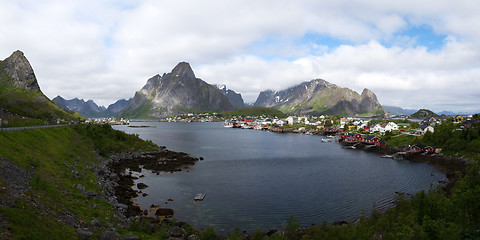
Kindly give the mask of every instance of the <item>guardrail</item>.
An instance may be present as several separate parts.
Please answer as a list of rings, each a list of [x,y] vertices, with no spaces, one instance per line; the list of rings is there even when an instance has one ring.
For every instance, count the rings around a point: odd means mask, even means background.
[[[18,130],[35,129],[47,128],[60,127],[65,126],[69,126],[72,124],[61,124],[57,125],[51,125],[39,126],[21,127],[16,127],[4,128],[0,128],[0,131],[14,131]]]

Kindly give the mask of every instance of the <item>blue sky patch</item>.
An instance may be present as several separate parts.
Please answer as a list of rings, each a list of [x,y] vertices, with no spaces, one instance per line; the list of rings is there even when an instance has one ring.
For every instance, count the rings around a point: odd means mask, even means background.
[[[421,25],[419,26],[413,26],[403,31],[399,32],[395,34],[395,39],[401,39],[407,37],[411,41],[407,44],[411,47],[418,47],[422,46],[427,48],[429,51],[438,50],[442,48],[444,44],[444,41],[447,36],[442,34],[438,34],[434,32],[432,27],[427,25]],[[388,46],[399,44],[398,42],[388,42],[384,44]]]

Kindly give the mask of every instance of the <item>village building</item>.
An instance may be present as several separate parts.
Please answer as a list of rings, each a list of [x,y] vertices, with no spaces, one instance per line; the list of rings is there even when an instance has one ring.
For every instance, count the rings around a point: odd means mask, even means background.
[[[398,125],[393,122],[387,122],[389,123],[384,123],[382,124],[380,130],[378,131],[382,134],[387,133],[385,132],[398,131]]]
[[[290,125],[292,125],[298,123],[298,118],[293,116],[290,116],[286,118],[286,123]]]
[[[376,142],[380,141],[380,138],[377,137],[372,135],[367,135],[362,137],[362,143],[369,144],[376,144]]]
[[[429,131],[432,133],[434,133],[434,129],[433,126],[429,125],[421,124],[423,125],[420,125],[417,129],[416,134],[422,135]]]

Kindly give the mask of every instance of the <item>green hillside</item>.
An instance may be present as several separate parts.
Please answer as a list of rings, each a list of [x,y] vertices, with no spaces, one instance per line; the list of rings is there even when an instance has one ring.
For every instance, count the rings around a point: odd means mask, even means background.
[[[13,168],[14,172],[3,172],[0,176],[0,203],[0,239],[9,235],[16,239],[77,239],[77,235],[73,226],[65,223],[70,221],[74,226],[82,221],[87,223],[95,219],[99,220],[99,227],[93,232],[97,237],[102,229],[118,226],[122,221],[111,205],[104,199],[95,197],[91,198],[84,192],[93,191],[100,194],[102,190],[98,187],[98,181],[92,170],[99,162],[98,153],[104,156],[109,156],[114,153],[119,153],[125,150],[146,151],[158,150],[157,146],[150,142],[146,142],[133,135],[129,135],[122,132],[113,130],[110,126],[80,125],[79,126],[48,128],[50,129],[34,129],[18,131],[0,131],[0,172],[7,165],[9,170]],[[78,187],[78,183],[85,187],[83,192]],[[5,222],[9,228],[1,229]],[[24,189],[23,194],[18,193],[19,189]]]
[[[40,92],[29,91],[17,88],[4,83],[0,83],[0,108],[9,112],[10,116],[5,118],[13,118],[12,120],[23,117],[51,122],[59,118],[61,119],[70,120],[82,118],[82,116],[77,113],[69,113],[59,108],[52,102],[48,99]]]
[[[79,119],[83,117],[77,113],[64,111],[57,106],[50,100],[38,89],[28,89],[14,86],[15,82],[18,82],[22,80],[15,80],[8,76],[5,70],[6,61],[0,61],[0,119],[8,121],[8,126],[33,125],[39,125],[55,123],[57,119],[63,119],[67,121]],[[32,81],[37,85],[35,77]]]
[[[415,113],[411,115],[410,114],[410,118],[419,119],[423,119],[429,117],[433,117],[438,118],[439,116],[430,110],[426,109],[420,109]]]

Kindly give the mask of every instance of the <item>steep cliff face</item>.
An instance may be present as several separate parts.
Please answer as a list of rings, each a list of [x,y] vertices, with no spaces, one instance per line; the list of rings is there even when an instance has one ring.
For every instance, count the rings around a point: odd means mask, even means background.
[[[293,87],[280,91],[273,91],[269,90],[260,93],[254,105],[255,106],[271,107],[276,108],[287,114],[298,114],[302,115],[307,114],[313,115],[322,114],[361,115],[384,115],[385,113],[374,93],[366,88],[361,95],[351,89],[345,88],[341,88],[322,79],[317,79],[311,81],[302,83]]]
[[[245,104],[241,94],[234,91],[230,89],[227,89],[226,85],[222,84],[213,84],[212,86],[216,87],[217,89],[225,95],[233,106],[238,109],[245,108]]]
[[[53,121],[58,118],[69,119],[75,118],[75,117],[59,108],[42,93],[36,78],[32,67],[27,59],[21,51],[15,51],[11,56],[0,62],[0,112],[7,113],[9,114],[0,114],[0,118],[4,115],[3,117],[15,118],[22,117],[40,119]]]
[[[0,62],[0,72],[5,73],[0,75],[0,82],[8,83],[13,84],[14,87],[31,91],[35,91],[40,92],[40,88],[38,84],[37,80],[32,67],[22,51],[17,50],[8,57],[4,61]]]
[[[156,75],[149,79],[146,84],[141,90],[137,92],[132,100],[129,104],[119,115],[133,118],[141,118],[164,117],[173,114],[182,114],[192,112],[214,111],[217,112],[233,110],[234,108],[225,95],[224,95],[211,85],[196,77],[189,64],[185,62],[181,62],[173,69],[171,73],[161,75]]]

